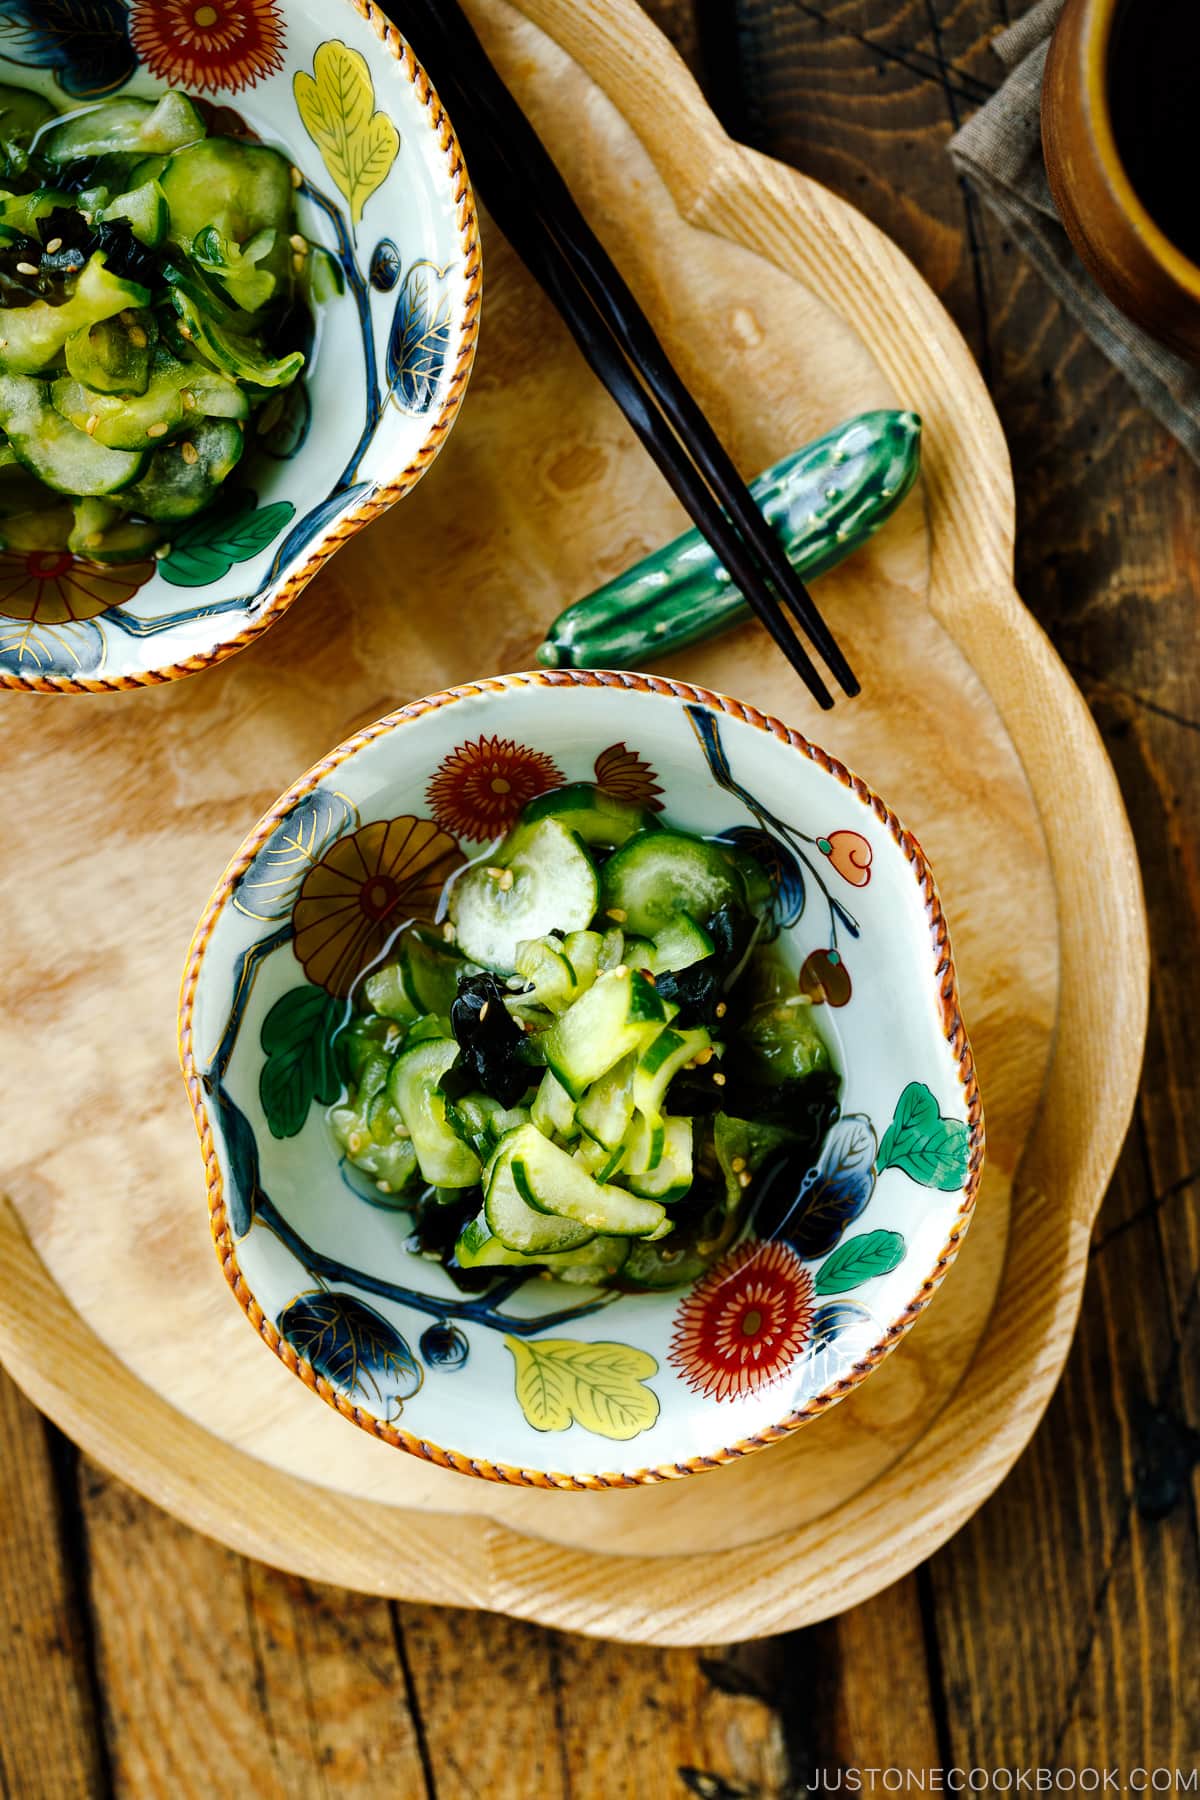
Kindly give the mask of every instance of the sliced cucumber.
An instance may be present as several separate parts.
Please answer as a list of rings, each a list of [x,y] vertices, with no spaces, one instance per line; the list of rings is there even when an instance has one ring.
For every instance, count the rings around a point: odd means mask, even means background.
[[[406,986],[421,1012],[448,1016],[457,994],[459,977],[464,959],[458,950],[434,933],[415,926],[404,934],[400,954]]]
[[[626,1156],[626,1146],[622,1144],[610,1149],[586,1137],[572,1152],[573,1159],[592,1179],[602,1184],[609,1182],[619,1173]]]
[[[741,876],[745,888],[748,905],[755,911],[761,911],[773,898],[774,888],[771,878],[760,862],[736,843],[719,842],[717,846],[721,852]]]
[[[273,250],[277,234],[273,228],[263,229],[241,245],[229,238],[214,225],[208,225],[194,237],[191,249],[192,260],[207,274],[218,280],[231,304],[249,313],[256,312],[272,298],[276,285],[275,277],[268,268],[258,266]]]
[[[718,847],[688,833],[659,830],[635,835],[605,863],[602,878],[602,907],[607,916],[631,933],[653,937],[684,911],[693,920],[706,920],[727,903],[745,904],[745,887],[739,873]]]
[[[396,1061],[389,1079],[388,1092],[410,1134],[423,1180],[437,1187],[461,1188],[475,1185],[479,1181],[482,1166],[476,1153],[456,1134],[447,1117],[447,1103],[438,1083],[459,1056],[456,1042],[433,1038],[404,1051]]]
[[[190,250],[194,239],[210,225],[241,246],[264,230],[273,229],[277,237],[270,251],[256,266],[274,275],[279,295],[290,292],[294,193],[289,162],[270,147],[228,138],[210,137],[172,157],[159,176],[171,210],[171,233],[184,250]]]
[[[454,1258],[463,1270],[499,1266],[515,1266],[533,1270],[534,1259],[510,1248],[491,1228],[487,1221],[485,1210],[481,1209],[480,1213],[466,1225],[460,1233],[455,1246]]]
[[[52,101],[33,90],[4,85],[0,89],[0,140],[7,144],[28,145],[38,130],[58,115]]]
[[[566,932],[587,928],[596,909],[599,887],[594,865],[573,834],[552,818],[539,824],[504,867],[475,865],[450,890],[449,912],[460,950],[470,960],[486,968],[507,974],[515,971],[518,944],[547,936],[554,928]]]
[[[685,913],[681,912],[663,926],[653,940],[652,961],[650,965],[655,974],[683,970],[713,954],[715,947],[712,938]]]
[[[68,375],[103,394],[138,395],[145,392],[150,380],[152,351],[157,334],[157,325],[152,312],[147,309],[124,309],[118,314],[75,331],[66,339],[63,352]]]
[[[549,1137],[555,1134],[569,1140],[578,1136],[580,1128],[576,1118],[575,1104],[567,1090],[560,1084],[551,1070],[547,1069],[538,1088],[531,1114],[532,1121],[543,1134]]]
[[[119,515],[113,522],[102,530],[92,527],[82,532],[80,526],[81,509],[86,506],[104,504],[100,501],[83,500],[76,503],[74,528],[69,546],[75,553],[93,562],[104,564],[122,564],[143,561],[153,556],[165,539],[162,527],[151,522],[136,520]]]
[[[204,138],[206,128],[196,105],[184,95],[173,91],[165,94],[158,102],[127,98],[81,109],[57,118],[39,130],[34,147],[40,155],[53,162],[64,163],[77,159],[112,154],[157,154],[173,152]]]
[[[625,936],[621,929],[614,926],[605,930],[602,935],[597,964],[598,974],[614,969],[624,961]]]
[[[244,441],[241,427],[232,420],[201,418],[187,433],[164,448],[151,453],[144,472],[127,493],[126,502],[131,509],[155,520],[177,520],[191,517],[210,503],[216,492],[241,457]],[[188,457],[188,444],[196,451],[194,459]]]
[[[484,1212],[487,1226],[507,1247],[529,1256],[571,1250],[590,1242],[596,1234],[595,1229],[582,1222],[531,1207],[520,1191],[514,1176],[512,1146],[519,1134],[514,1134],[499,1146],[488,1171]],[[547,1142],[532,1126],[528,1128],[543,1145]],[[560,1152],[569,1166],[571,1158]]]
[[[515,961],[515,973],[532,985],[533,992],[521,996],[523,1002],[541,1006],[556,1014],[565,1009],[578,994],[575,968],[565,953],[565,947],[559,939],[539,938],[518,943]]]
[[[421,1016],[425,1009],[416,1003],[405,984],[403,965],[399,960],[373,971],[364,982],[364,995],[372,1010],[379,1015],[401,1022],[410,1022]]]
[[[546,1064],[575,1100],[631,1050],[640,1054],[667,1021],[664,1006],[650,982],[637,973],[621,966],[602,975],[538,1040]]]
[[[117,196],[104,208],[100,216],[102,223],[123,219],[127,220],[134,236],[143,244],[153,249],[166,241],[170,220],[169,208],[161,184],[156,180],[152,179]]]
[[[46,385],[20,374],[0,374],[0,426],[6,433],[19,460],[46,485],[63,494],[79,497],[105,494],[127,488],[141,473],[146,461],[144,454],[106,448],[65,420],[50,403]]]
[[[661,1116],[667,1090],[674,1076],[699,1055],[712,1049],[712,1039],[704,1028],[678,1030],[669,1025],[649,1043],[638,1060],[632,1083],[633,1104],[646,1118],[653,1121]]]
[[[124,309],[145,306],[150,297],[147,289],[116,276],[107,269],[103,252],[93,253],[78,278],[73,296],[58,306],[39,299],[19,308],[0,308],[0,360],[10,373],[34,373],[59,357],[70,335]]]
[[[591,1085],[575,1110],[578,1125],[596,1143],[611,1150],[622,1144],[630,1127],[634,1115],[633,1078],[637,1060],[635,1054],[631,1052],[624,1056],[603,1076]]]
[[[656,1128],[640,1116],[622,1173],[633,1193],[669,1205],[683,1198],[690,1192],[693,1181],[693,1123],[690,1118],[672,1117],[661,1120]]]
[[[329,1116],[333,1136],[349,1161],[380,1184],[384,1193],[399,1194],[412,1183],[417,1173],[417,1157],[411,1140],[393,1136],[385,1140],[375,1134],[359,1109],[347,1106],[334,1108]]]
[[[38,222],[60,207],[72,207],[75,203],[74,197],[58,189],[38,188],[27,194],[7,196],[0,207],[0,226],[36,240]]]
[[[534,799],[525,806],[514,838],[545,818],[554,818],[579,836],[584,843],[613,848],[621,846],[637,833],[655,829],[658,824],[655,814],[648,809],[614,798],[591,783],[574,783],[551,791]]]
[[[622,1235],[597,1235],[590,1243],[577,1249],[547,1255],[540,1260],[545,1270],[559,1280],[575,1285],[605,1286],[619,1274],[631,1251],[632,1239]]]
[[[595,1181],[573,1158],[571,1154],[548,1141],[531,1123],[505,1139],[504,1148],[517,1192],[534,1213],[552,1214],[606,1234],[646,1237],[662,1236],[671,1227],[663,1209],[656,1203]],[[496,1227],[489,1210],[489,1221]]]
[[[67,549],[72,525],[72,509],[67,505],[47,506],[43,503],[34,510],[6,515],[0,522],[0,541],[5,549],[23,553],[61,551]]]
[[[599,956],[603,940],[600,933],[590,930],[567,932],[561,951],[571,965],[574,974],[577,991],[581,993],[594,982],[599,970]]]
[[[171,298],[180,321],[180,332],[219,372],[262,388],[273,388],[290,385],[304,367],[305,356],[297,350],[278,358],[268,357],[253,339],[218,324],[204,312],[187,292],[177,286],[171,289]]]
[[[746,1072],[751,1080],[771,1084],[795,1080],[833,1067],[830,1052],[814,1021],[813,1008],[805,996],[793,995],[786,999],[766,1002],[755,1007],[738,1033],[737,1045],[747,1065]]]
[[[56,410],[79,430],[88,432],[95,442],[116,449],[152,449],[158,440],[175,431],[184,420],[184,409],[179,390],[164,381],[152,381],[143,395],[120,395],[98,392],[68,374],[52,383],[51,398]]]

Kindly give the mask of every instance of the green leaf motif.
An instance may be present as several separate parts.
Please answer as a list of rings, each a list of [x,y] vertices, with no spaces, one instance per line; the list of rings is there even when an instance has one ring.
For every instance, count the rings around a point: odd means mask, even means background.
[[[967,1179],[969,1159],[969,1130],[963,1121],[941,1116],[934,1094],[920,1082],[909,1083],[900,1097],[892,1123],[883,1137],[876,1163],[878,1173],[890,1167],[898,1167],[921,1185],[950,1192],[962,1187]]]
[[[845,1241],[832,1252],[817,1272],[814,1285],[816,1293],[820,1295],[844,1293],[873,1278],[887,1274],[903,1260],[906,1248],[903,1236],[897,1232],[877,1230]]]
[[[648,1353],[626,1345],[609,1342],[590,1343],[563,1339],[526,1340],[508,1336],[504,1340],[515,1361],[515,1395],[530,1426],[542,1432],[566,1430],[574,1421],[591,1433],[625,1442],[654,1425],[659,1413],[659,1398],[643,1383],[658,1371],[657,1360]]]
[[[247,503],[233,512],[204,514],[176,531],[169,555],[159,564],[158,573],[171,584],[184,587],[206,586],[222,579],[234,564],[247,561],[265,549],[294,516],[295,508],[291,502],[281,501],[257,510],[255,497],[249,494]]]
[[[282,1139],[296,1136],[303,1127],[313,1100],[330,1105],[341,1091],[332,1044],[332,1033],[341,1016],[344,1005],[321,988],[308,984],[283,994],[267,1014],[262,1026],[260,1042],[266,1056],[260,1075],[260,1099],[272,1136]]]
[[[336,39],[321,44],[315,52],[312,75],[300,70],[294,77],[293,90],[302,123],[319,150],[329,174],[349,205],[352,223],[358,225],[366,202],[385,180],[399,152],[400,140],[396,127],[384,112],[375,110],[375,92],[368,64],[362,55]]]

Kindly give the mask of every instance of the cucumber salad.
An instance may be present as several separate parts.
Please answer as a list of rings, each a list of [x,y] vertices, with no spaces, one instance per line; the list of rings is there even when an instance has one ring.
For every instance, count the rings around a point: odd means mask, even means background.
[[[789,1191],[786,1170],[804,1170],[838,1111],[839,1074],[795,973],[770,939],[771,880],[742,848],[668,827],[653,813],[581,782],[530,801],[508,837],[452,879],[443,897],[440,928],[411,923],[400,931],[387,960],[368,974],[333,1043],[346,1091],[328,1115],[338,1151],[370,1183],[366,1197],[413,1211],[417,1227],[409,1247],[440,1262],[468,1289],[515,1270],[621,1289],[657,1289],[692,1281],[729,1246],[754,1209]]]
[[[300,376],[311,331],[309,314],[297,297],[307,260],[296,232],[292,170],[286,158],[264,144],[208,134],[200,106],[176,91],[156,101],[124,98],[60,115],[45,97],[31,91],[0,87],[0,539],[8,550],[65,551],[105,564],[161,553],[176,525],[211,505],[280,391]]]

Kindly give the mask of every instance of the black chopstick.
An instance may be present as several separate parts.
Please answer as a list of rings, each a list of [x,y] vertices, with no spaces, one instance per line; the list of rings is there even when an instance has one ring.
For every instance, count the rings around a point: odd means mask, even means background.
[[[661,406],[706,481],[742,533],[748,551],[739,558],[740,574],[706,530],[711,544],[765,624],[775,613],[755,603],[755,589],[773,584],[849,695],[860,690],[851,668],[703,412],[675,370],[639,304],[578,209],[570,190],[527,118],[495,70],[456,0],[408,0],[408,11],[420,18],[445,55],[444,67],[429,70],[440,91],[454,90],[453,110],[463,137],[477,138],[475,167],[486,176],[480,185],[493,213],[486,173],[500,164],[520,196],[509,215],[534,212],[567,261],[576,288],[581,289]],[[703,530],[701,518],[661,458],[664,451],[677,463],[679,454],[658,430],[652,439],[638,432]],[[691,483],[703,512],[714,511],[701,486]],[[771,633],[786,655],[791,634]],[[562,292],[551,294],[571,324]],[[609,379],[589,356],[602,380]],[[509,224],[497,219],[510,237]]]

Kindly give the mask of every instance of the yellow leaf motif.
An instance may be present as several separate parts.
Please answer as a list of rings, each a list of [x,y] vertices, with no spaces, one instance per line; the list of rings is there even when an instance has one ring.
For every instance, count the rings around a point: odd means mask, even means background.
[[[538,1431],[561,1431],[576,1422],[586,1430],[616,1440],[628,1440],[653,1426],[659,1414],[659,1398],[643,1383],[659,1369],[654,1356],[630,1346],[611,1342],[592,1343],[570,1340],[526,1340],[508,1336],[504,1339],[516,1366],[516,1397],[529,1424]]]
[[[366,202],[386,178],[398,154],[401,140],[394,124],[383,112],[375,110],[375,91],[366,58],[337,39],[320,44],[314,56],[313,75],[297,71],[293,82],[295,101],[305,128],[319,149],[329,174],[349,204],[352,223],[358,225]]]

